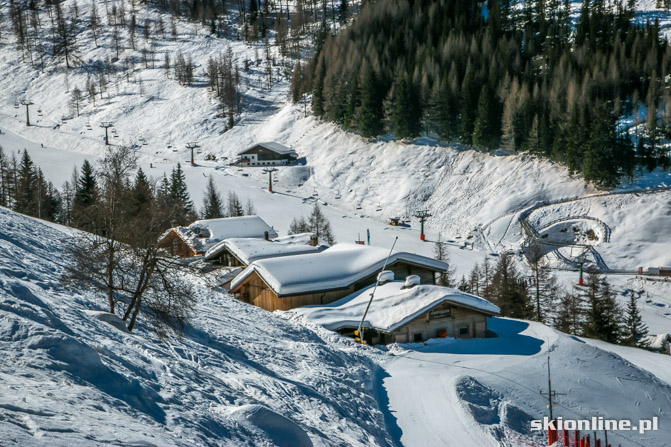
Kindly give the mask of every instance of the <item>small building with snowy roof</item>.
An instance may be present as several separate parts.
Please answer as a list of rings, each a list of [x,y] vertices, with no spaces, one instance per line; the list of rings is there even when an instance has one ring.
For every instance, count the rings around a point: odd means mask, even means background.
[[[364,322],[364,340],[369,344],[379,344],[421,342],[431,338],[481,338],[487,335],[487,317],[499,315],[500,309],[487,300],[455,289],[434,285],[420,285],[416,277],[409,277],[404,281],[393,281],[393,275],[387,276],[390,272],[385,271],[379,275],[387,278],[378,286]],[[353,336],[359,325],[369,302],[374,284],[330,304],[325,305],[300,307],[290,311],[304,317],[304,321],[319,325],[347,336]]]
[[[226,239],[212,246],[205,254],[204,259],[217,265],[232,267],[247,266],[253,262],[263,259],[318,253],[328,248],[324,245],[319,245],[311,233],[304,233],[295,235],[280,237],[270,240],[255,238],[234,238]]]
[[[278,237],[277,232],[262,219],[258,216],[235,217],[201,220],[197,221],[186,227],[175,227],[165,232],[160,238],[159,247],[167,249],[173,256],[186,257],[200,256],[206,253],[211,247],[225,239],[234,238],[246,238],[269,239]]]
[[[288,165],[294,163],[297,159],[297,155],[294,150],[279,143],[273,142],[262,142],[254,145],[238,153],[239,157],[239,164],[242,166],[267,166]]]
[[[306,305],[325,304],[332,302],[375,283],[377,275],[382,269],[389,252],[385,248],[341,243],[333,246],[319,253],[267,259],[252,262],[246,269],[231,282],[230,292],[242,301],[258,306],[269,311],[280,310],[287,310]],[[409,275],[419,275],[421,283],[434,284],[437,273],[445,272],[449,266],[443,262],[413,253],[399,252],[392,254],[387,265],[387,269],[402,277]]]

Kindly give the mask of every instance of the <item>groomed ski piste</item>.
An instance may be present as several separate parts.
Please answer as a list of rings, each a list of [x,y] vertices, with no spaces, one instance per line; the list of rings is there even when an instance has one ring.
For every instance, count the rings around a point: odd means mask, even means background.
[[[183,337],[160,341],[141,324],[135,333],[125,332],[104,310],[104,299],[92,291],[62,284],[60,278],[69,256],[63,249],[75,232],[0,208],[0,355],[4,362],[0,375],[0,437],[3,446],[139,445],[146,446],[459,446],[544,446],[545,433],[531,432],[530,421],[547,415],[546,398],[538,392],[547,388],[546,358],[551,358],[553,386],[560,394],[554,415],[577,419],[599,416],[636,421],[659,416],[659,432],[609,432],[611,444],[653,447],[670,446],[671,382],[671,357],[640,350],[570,337],[538,323],[491,317],[488,325],[499,337],[486,339],[430,341],[422,344],[392,345],[385,349],[363,346],[320,327],[301,323],[301,318],[291,313],[269,313],[202,286],[200,278],[185,275],[183,279],[196,285],[199,299],[196,316]]]

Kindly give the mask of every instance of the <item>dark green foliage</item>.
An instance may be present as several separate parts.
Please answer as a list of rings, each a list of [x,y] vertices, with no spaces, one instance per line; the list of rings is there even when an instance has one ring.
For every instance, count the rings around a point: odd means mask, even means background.
[[[393,101],[392,124],[394,134],[396,138],[401,139],[413,138],[418,136],[421,130],[421,121],[422,117],[421,104],[421,98],[417,88],[408,77],[407,74],[399,77],[393,89]]]
[[[505,253],[500,256],[491,281],[491,288],[494,301],[499,307],[502,315],[514,318],[529,318],[532,313],[532,308],[525,283],[523,278],[517,271],[513,263],[513,258],[511,254]]]
[[[93,210],[98,199],[98,185],[92,165],[86,159],[82,166],[76,187],[74,196],[72,213],[73,223],[75,227],[90,231],[94,230]]]
[[[362,135],[366,137],[374,137],[379,135],[384,131],[383,120],[382,104],[384,95],[382,86],[380,85],[380,81],[373,68],[367,65],[361,84],[360,105],[356,119],[357,126]]]
[[[643,346],[642,340],[648,333],[648,327],[643,323],[641,315],[637,305],[636,297],[632,291],[624,319],[622,329],[622,343],[631,346]]]
[[[497,105],[494,100],[493,94],[485,84],[481,90],[480,96],[478,100],[477,116],[474,124],[474,128],[472,140],[474,145],[490,149],[498,148],[499,142],[499,137],[500,121],[497,115]]]
[[[474,0],[440,1],[381,0],[366,4],[352,24],[322,41],[319,37],[313,63],[302,68],[304,76],[294,76],[294,83],[310,84],[295,91],[313,92],[313,112],[370,138],[392,131],[397,139],[411,138],[424,131],[444,139],[491,149],[499,147],[526,151],[564,162],[571,172],[583,173],[587,180],[608,188],[633,172],[637,162],[651,168],[670,165],[671,161],[659,141],[663,133],[671,129],[671,110],[664,98],[671,87],[671,49],[659,36],[659,24],[632,24],[633,4],[609,6],[604,0],[584,1],[573,40],[571,36],[570,2],[557,0],[527,0],[517,10],[511,2],[488,0],[489,19],[482,18],[481,3]],[[617,119],[639,105],[644,99],[649,111],[638,160],[624,129],[617,129]]]
[[[172,170],[168,195],[170,207],[172,212],[173,220],[176,225],[185,225],[194,220],[193,205],[190,199],[184,173],[179,162],[176,167]]]
[[[587,337],[600,339],[611,343],[615,343],[619,342],[621,337],[620,316],[621,311],[615,300],[609,285],[602,277],[595,273],[590,273],[587,279],[586,286],[587,290],[586,297],[588,303],[588,307],[583,331],[583,335]]]

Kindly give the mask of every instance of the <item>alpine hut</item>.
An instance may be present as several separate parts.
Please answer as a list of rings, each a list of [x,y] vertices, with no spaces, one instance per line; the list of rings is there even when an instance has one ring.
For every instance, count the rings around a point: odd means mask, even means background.
[[[186,227],[175,227],[165,232],[160,238],[159,247],[167,249],[173,256],[186,257],[200,256],[206,253],[209,248],[225,239],[234,238],[250,238],[265,239],[276,238],[278,235],[274,229],[258,216],[235,217],[201,220],[197,221]]]
[[[267,166],[288,165],[294,163],[297,159],[297,155],[294,150],[276,142],[262,142],[254,145],[238,153],[239,157],[239,166]]]
[[[269,311],[280,310],[287,310],[306,305],[327,304],[373,284],[376,280],[376,274],[382,270],[388,254],[387,250],[382,248],[343,243],[334,245],[320,253],[291,256],[287,258],[277,258],[265,259],[253,262],[231,282],[230,293],[243,301],[260,307]],[[434,284],[437,273],[445,272],[448,267],[444,262],[412,253],[400,252],[390,256],[387,268],[399,275],[417,275],[422,283]]]
[[[307,321],[348,336],[353,336],[360,323],[369,302],[371,303],[363,325],[364,340],[369,344],[379,344],[421,342],[431,338],[481,338],[487,335],[487,317],[499,315],[500,309],[485,299],[450,288],[434,285],[422,285],[416,276],[409,276],[405,281],[394,281],[392,272],[385,271],[380,274],[382,284],[377,287],[372,301],[369,301],[374,284],[330,304],[297,308],[291,311],[302,316]]]

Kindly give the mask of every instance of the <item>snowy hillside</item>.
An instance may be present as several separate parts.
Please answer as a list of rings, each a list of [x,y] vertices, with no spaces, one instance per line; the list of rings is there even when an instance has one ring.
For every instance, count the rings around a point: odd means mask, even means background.
[[[381,369],[349,343],[331,335],[321,336],[297,324],[201,287],[196,319],[183,338],[161,342],[142,328],[131,334],[120,330],[101,316],[103,302],[91,292],[62,286],[58,280],[68,257],[62,251],[69,234],[0,208],[0,356],[4,361],[0,376],[0,445],[23,445],[205,445],[255,446],[264,445],[326,446],[345,445],[393,445],[386,432],[384,417],[376,401]]]
[[[569,337],[539,324],[505,319],[490,319],[489,328],[499,336],[490,339],[433,341],[426,344],[393,345],[386,350],[361,346],[316,326],[303,326],[297,317],[282,313],[272,314],[199,286],[198,314],[184,336],[161,342],[142,327],[130,335],[113,324],[118,321],[101,311],[102,300],[90,291],[61,285],[59,278],[67,258],[62,249],[73,232],[0,209],[0,355],[5,361],[0,377],[0,437],[3,445],[116,445],[195,446],[202,445],[259,446],[425,446],[430,445],[543,446],[544,433],[530,431],[529,421],[546,415],[545,398],[537,392],[547,386],[546,363],[550,354],[554,387],[563,394],[554,413],[568,419],[600,416],[638,420],[660,417],[660,431],[641,434],[631,432],[609,433],[610,443],[650,447],[670,447],[668,417],[671,412],[671,384],[664,355]],[[184,277],[198,286],[199,279]]]

